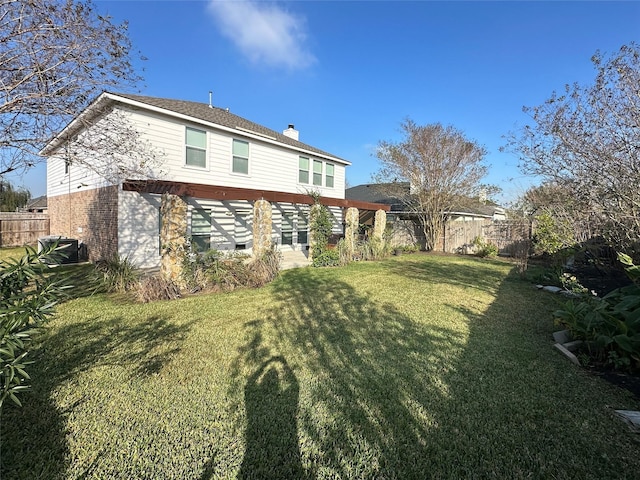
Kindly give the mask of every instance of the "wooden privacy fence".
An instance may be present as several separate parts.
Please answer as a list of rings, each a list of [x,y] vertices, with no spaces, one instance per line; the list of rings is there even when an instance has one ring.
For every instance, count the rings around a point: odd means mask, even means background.
[[[518,250],[523,247],[523,242],[530,242],[532,234],[532,227],[530,222],[526,220],[499,220],[483,226],[483,237],[488,241],[498,246],[500,253],[505,255],[514,256]]]
[[[465,253],[465,247],[473,243],[475,237],[480,237],[498,247],[500,254],[504,255],[513,256],[518,249],[522,247],[522,242],[529,241],[531,237],[531,226],[529,222],[520,220],[495,220],[475,217],[477,218],[460,218],[447,222],[440,244],[436,250],[452,253]]]
[[[24,213],[0,212],[0,247],[5,247],[29,245],[36,245],[38,237],[46,236],[50,234],[49,218],[48,214],[38,213]]]

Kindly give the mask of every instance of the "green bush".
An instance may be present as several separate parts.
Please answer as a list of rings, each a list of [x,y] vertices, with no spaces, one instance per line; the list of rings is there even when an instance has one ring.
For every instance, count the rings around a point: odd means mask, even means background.
[[[542,254],[554,255],[562,250],[574,245],[575,243],[573,232],[568,222],[559,219],[553,216],[548,212],[543,212],[535,217],[535,232],[533,238],[533,245],[534,253],[539,255]]]
[[[400,247],[403,253],[407,253],[408,254],[417,252],[421,249],[418,243],[413,243],[411,244],[404,245]]]
[[[320,266],[339,265],[339,252],[332,253],[328,253],[328,241],[332,231],[332,226],[331,215],[326,206],[319,204],[319,196],[316,200],[316,204],[312,207],[312,211],[310,225],[310,232],[313,243],[312,254],[312,266]],[[337,256],[335,263],[330,259]]]
[[[60,259],[60,250],[55,244],[38,253],[31,247],[26,247],[26,253],[21,259],[9,259],[0,263],[0,410],[7,397],[20,407],[21,403],[16,395],[28,388],[29,375],[26,370],[28,365],[33,362],[26,361],[32,336],[54,312],[54,306],[65,297],[65,292],[69,287],[66,283],[66,277],[47,264],[57,264]]]
[[[371,236],[364,241],[356,243],[356,254],[363,260],[379,260],[387,257],[391,254],[392,248],[388,241],[374,236]]]
[[[592,297],[585,297],[580,301],[570,301],[561,309],[554,312],[556,322],[566,327],[572,334],[574,338],[584,341],[588,352],[596,361],[607,364],[617,369],[623,369],[633,371],[640,369],[640,285],[638,284],[640,269],[632,263],[630,258],[625,255],[619,254],[620,261],[627,266],[626,271],[628,275],[635,283],[629,286],[614,290],[602,298]]]
[[[492,258],[497,256],[499,251],[498,247],[494,244],[490,242],[485,241],[485,239],[481,237],[476,237],[473,241],[473,243],[476,248],[476,255],[483,258],[488,257]]]
[[[319,254],[313,256],[312,261],[312,266],[317,267],[336,266],[340,265],[340,254],[338,249],[327,249]]]
[[[121,257],[117,255],[109,259],[96,262],[96,270],[102,274],[102,281],[107,291],[112,292],[123,293],[131,290],[136,287],[141,276],[140,270],[126,257]]]

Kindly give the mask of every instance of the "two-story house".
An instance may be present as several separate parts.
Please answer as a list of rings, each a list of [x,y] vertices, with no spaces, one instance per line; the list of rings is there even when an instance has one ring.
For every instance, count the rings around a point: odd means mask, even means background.
[[[128,258],[140,267],[152,268],[160,265],[163,246],[162,229],[170,220],[163,213],[163,195],[179,196],[184,212],[178,214],[178,223],[184,221],[187,241],[196,249],[242,250],[251,253],[257,233],[256,204],[261,204],[260,235],[265,235],[282,250],[305,250],[309,244],[309,212],[313,199],[309,193],[317,194],[333,215],[333,232],[342,234],[345,208],[354,207],[367,210],[388,209],[372,203],[345,200],[345,169],[350,163],[346,160],[299,141],[299,133],[291,125],[281,133],[257,124],[210,104],[126,94],[117,94],[104,92],[40,152],[47,157],[47,192],[51,234],[78,239],[86,247],[89,259],[93,261],[117,255]],[[85,148],[81,162],[71,146],[78,138],[106,127],[110,118],[119,123],[123,118],[132,125],[139,136],[137,142],[154,150],[157,164],[152,163],[145,176],[116,178],[92,167],[91,148]],[[103,163],[106,152],[99,152]]]

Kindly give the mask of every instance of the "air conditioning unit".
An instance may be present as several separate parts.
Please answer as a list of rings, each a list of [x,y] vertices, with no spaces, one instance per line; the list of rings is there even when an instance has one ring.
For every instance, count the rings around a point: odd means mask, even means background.
[[[38,253],[45,249],[49,248],[56,243],[59,248],[57,251],[60,257],[60,263],[65,264],[78,263],[78,240],[59,236],[51,235],[51,236],[38,237]]]

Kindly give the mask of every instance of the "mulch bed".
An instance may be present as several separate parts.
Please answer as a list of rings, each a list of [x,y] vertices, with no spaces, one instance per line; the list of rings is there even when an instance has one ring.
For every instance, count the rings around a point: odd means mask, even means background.
[[[600,298],[615,289],[629,285],[632,283],[623,270],[614,267],[590,264],[575,265],[571,272],[583,286],[596,292]],[[640,400],[640,374],[631,374],[614,371],[609,368],[605,365],[594,365],[586,368],[590,373],[631,392],[636,398]]]
[[[637,374],[629,374],[612,371],[611,370],[597,367],[587,367],[587,371],[594,375],[599,377],[619,387],[627,390],[633,394],[636,399],[640,400],[640,376]]]

